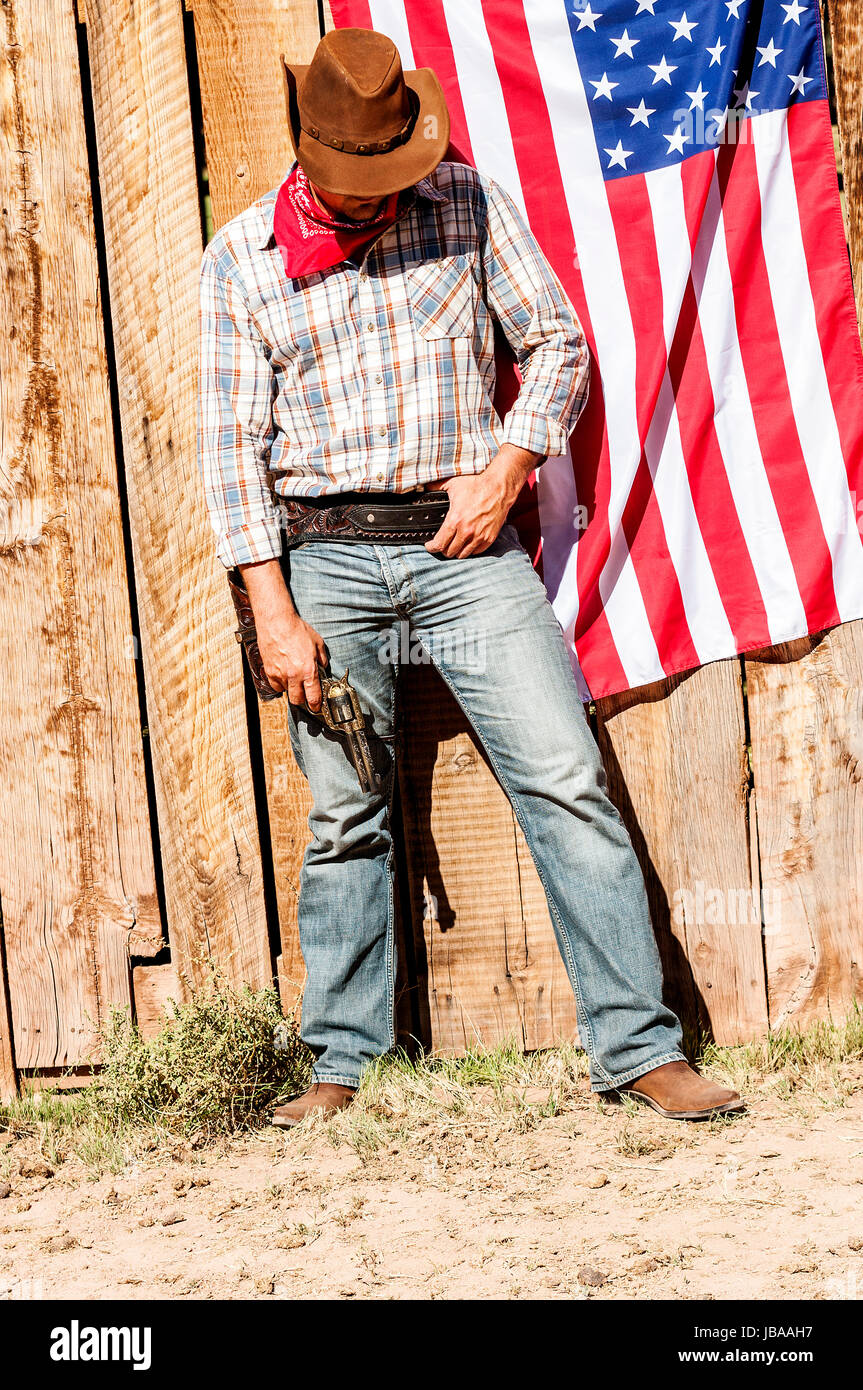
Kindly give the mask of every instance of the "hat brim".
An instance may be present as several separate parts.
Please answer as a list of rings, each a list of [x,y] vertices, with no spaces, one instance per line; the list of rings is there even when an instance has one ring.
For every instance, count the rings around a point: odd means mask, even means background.
[[[411,135],[405,143],[387,152],[370,155],[339,151],[309,136],[300,126],[297,93],[310,66],[290,63],[283,53],[282,60],[288,121],[295,157],[308,178],[325,192],[361,197],[383,197],[410,186],[431,173],[443,159],[449,144],[450,120],[445,98],[436,73],[428,68],[403,72],[404,80],[419,100],[419,109]]]

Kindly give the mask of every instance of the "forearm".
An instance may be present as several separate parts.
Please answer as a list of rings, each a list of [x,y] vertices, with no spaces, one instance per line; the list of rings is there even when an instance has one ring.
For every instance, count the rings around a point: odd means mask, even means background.
[[[271,623],[277,619],[297,619],[298,615],[283,574],[279,559],[271,559],[257,563],[241,564],[240,568],[257,624]]]
[[[497,482],[501,489],[507,510],[513,505],[531,472],[547,457],[509,443],[503,443],[498,452],[487,468],[486,473]]]

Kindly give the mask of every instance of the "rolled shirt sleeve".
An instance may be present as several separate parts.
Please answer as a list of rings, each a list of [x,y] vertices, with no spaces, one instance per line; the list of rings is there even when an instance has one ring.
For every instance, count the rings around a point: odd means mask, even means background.
[[[197,423],[197,455],[210,521],[217,540],[217,556],[226,567],[278,558],[282,548],[275,506],[265,477],[274,435],[273,410],[274,379],[266,348],[250,317],[234,271],[208,247],[201,261],[199,312],[199,377]]]
[[[586,402],[589,388],[590,361],[588,344],[576,312],[560,282],[511,196],[492,179],[486,179],[487,218],[482,248],[487,304],[499,323],[517,359],[522,376],[521,392],[503,421],[503,441],[541,455],[554,456],[566,453],[569,437]]]

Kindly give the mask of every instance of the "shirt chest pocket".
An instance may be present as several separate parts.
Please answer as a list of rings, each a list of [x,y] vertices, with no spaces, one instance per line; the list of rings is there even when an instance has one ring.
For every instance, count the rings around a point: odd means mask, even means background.
[[[410,266],[406,270],[407,294],[412,321],[419,335],[427,339],[439,339],[469,337],[474,332],[477,286],[473,274],[471,259],[465,255],[452,255]]]

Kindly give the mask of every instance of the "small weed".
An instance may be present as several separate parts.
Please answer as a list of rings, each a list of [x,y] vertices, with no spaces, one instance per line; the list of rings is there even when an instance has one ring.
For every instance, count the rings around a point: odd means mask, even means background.
[[[616,1134],[615,1147],[618,1153],[627,1157],[643,1157],[667,1148],[667,1140],[662,1138],[655,1134],[634,1132],[627,1121]]]

